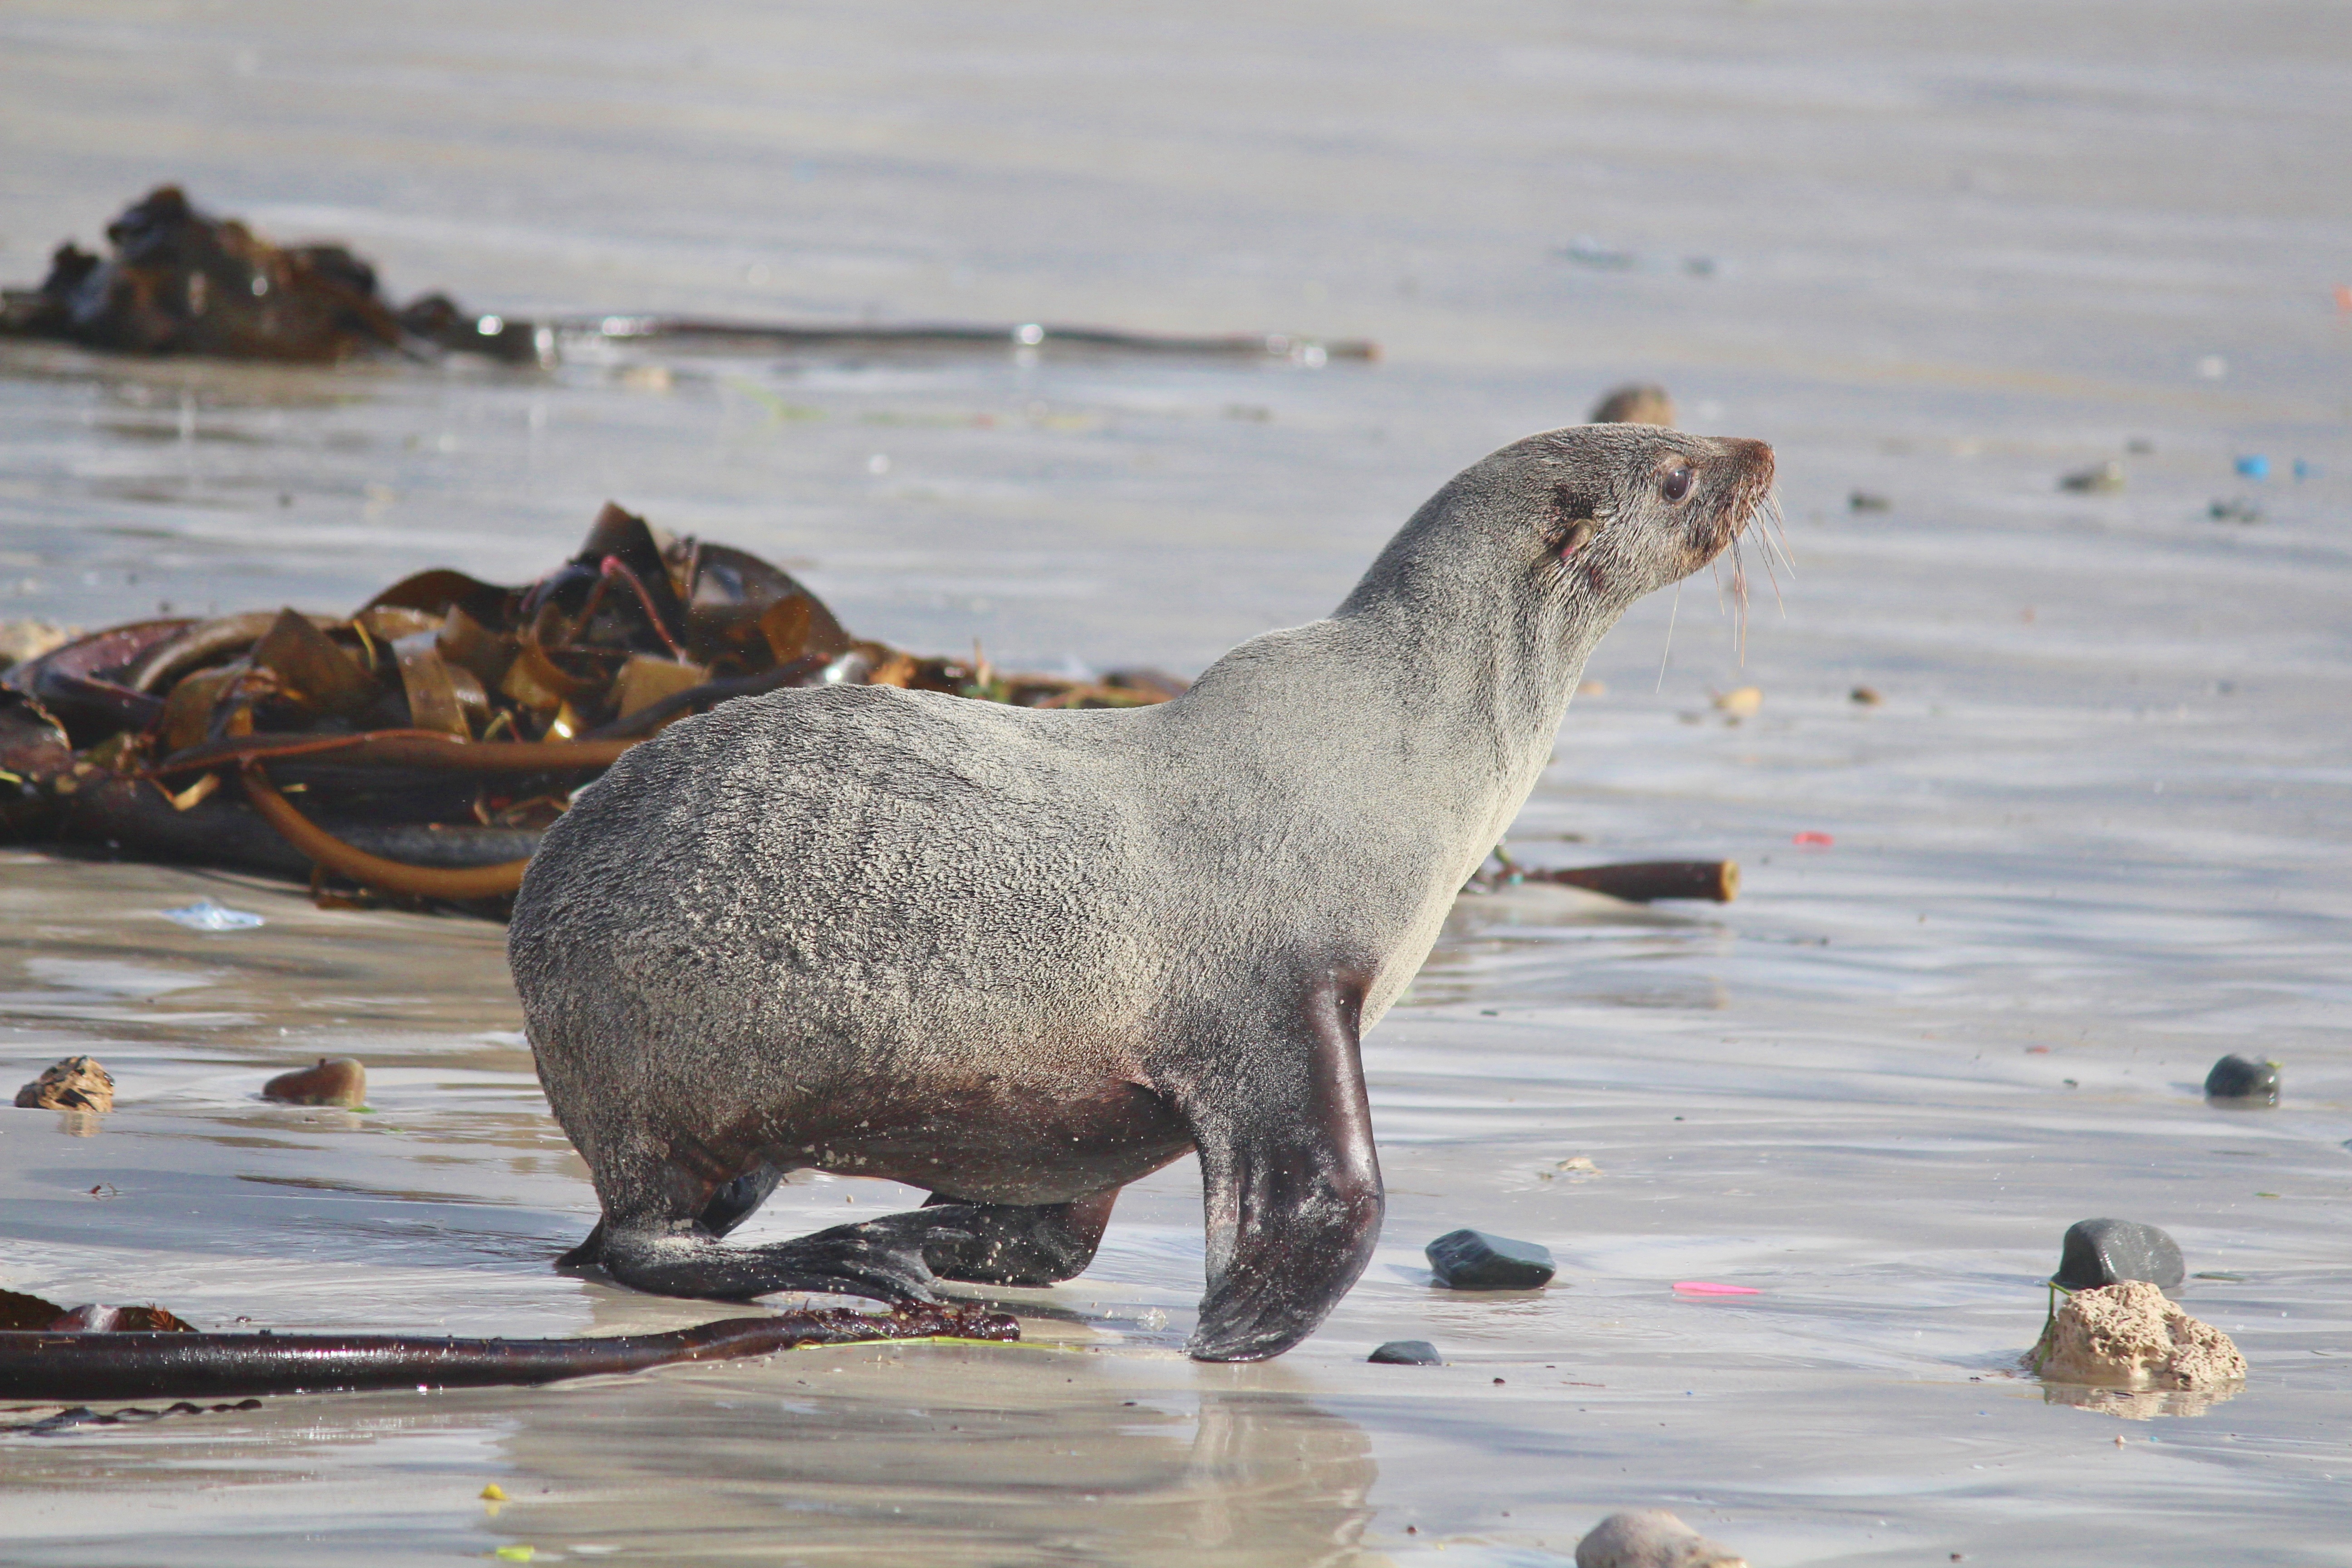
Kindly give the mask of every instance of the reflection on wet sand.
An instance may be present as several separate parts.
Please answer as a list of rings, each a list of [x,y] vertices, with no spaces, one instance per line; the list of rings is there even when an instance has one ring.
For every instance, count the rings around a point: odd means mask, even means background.
[[[1691,973],[1689,961],[1717,944],[1724,929],[1717,921],[1567,887],[1529,883],[1487,890],[1467,889],[1456,900],[1435,946],[1408,991],[1405,1006],[1434,1007],[1500,1003],[1519,1005],[1563,1002],[1677,1010],[1717,1011],[1730,1005],[1729,994],[1715,976]]]
[[[2042,1384],[2043,1403],[2099,1412],[2132,1421],[2148,1421],[2159,1416],[2203,1416],[2214,1407],[2233,1398],[2242,1391],[2242,1384],[2210,1389],[2180,1390],[2127,1390],[2053,1383]]]
[[[1367,1435],[1354,1424],[1289,1393],[1138,1388],[1133,1364],[1113,1368],[1089,1355],[1031,1349],[998,1352],[910,1346],[889,1353],[793,1352],[751,1371],[694,1373],[640,1386],[626,1400],[599,1399],[594,1420],[562,1399],[535,1400],[519,1415],[503,1456],[513,1470],[496,1530],[546,1552],[595,1546],[699,1559],[769,1558],[983,1563],[1045,1561],[1318,1564],[1377,1563],[1360,1550],[1378,1471]]]

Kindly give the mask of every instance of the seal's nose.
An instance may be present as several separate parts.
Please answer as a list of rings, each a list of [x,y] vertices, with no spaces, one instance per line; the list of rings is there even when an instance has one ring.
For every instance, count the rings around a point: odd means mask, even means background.
[[[1725,443],[1739,461],[1743,471],[1743,479],[1751,486],[1759,489],[1770,486],[1776,472],[1776,456],[1770,446],[1761,441],[1743,438],[1726,438]]]

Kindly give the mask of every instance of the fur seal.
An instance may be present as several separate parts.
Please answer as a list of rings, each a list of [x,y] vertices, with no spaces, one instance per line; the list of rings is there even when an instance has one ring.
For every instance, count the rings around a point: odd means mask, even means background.
[[[1709,563],[1769,503],[1774,456],[1764,444],[1624,424],[1570,427],[1523,439],[1465,470],[1420,508],[1330,618],[1245,641],[1167,704],[1129,710],[1033,711],[887,688],[828,686],[738,699],[630,751],[548,830],[517,897],[508,950],[550,1106],[589,1164],[604,1218],[565,1259],[649,1292],[729,1300],[802,1289],[923,1301],[936,1279],[1030,1285],[1072,1278],[1090,1261],[1119,1187],[1197,1150],[1204,1181],[1207,1289],[1190,1353],[1214,1362],[1276,1356],[1314,1331],[1366,1266],[1384,1208],[1358,1044],[1423,963],[1452,901],[1538,782],[1589,651],[1635,599]],[[924,1208],[754,1247],[721,1244],[787,1173],[803,1167],[898,1179],[934,1194]]]

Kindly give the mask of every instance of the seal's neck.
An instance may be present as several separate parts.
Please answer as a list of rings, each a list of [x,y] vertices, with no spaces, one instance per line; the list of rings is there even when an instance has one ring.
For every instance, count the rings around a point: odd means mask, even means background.
[[[1301,799],[1339,816],[1414,823],[1419,830],[1453,845],[1465,878],[1527,798],[1546,763],[1588,653],[1622,609],[1560,592],[1545,575],[1539,524],[1518,516],[1471,470],[1433,498],[1393,540],[1331,618],[1245,642],[1205,672],[1182,702],[1203,713],[1215,710],[1223,735],[1246,734],[1261,765],[1287,775]]]
[[[1449,755],[1458,778],[1484,770],[1506,798],[1505,819],[1521,805],[1549,758],[1586,658],[1623,607],[1597,602],[1576,582],[1564,586],[1545,542],[1542,520],[1526,515],[1524,494],[1483,468],[1467,471],[1433,496],[1390,542],[1330,619],[1319,652],[1382,673],[1390,697],[1381,719],[1413,737],[1425,756]]]

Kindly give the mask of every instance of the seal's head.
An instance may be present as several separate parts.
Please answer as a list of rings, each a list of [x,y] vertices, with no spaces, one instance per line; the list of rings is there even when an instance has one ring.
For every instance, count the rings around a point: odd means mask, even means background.
[[[1356,591],[1351,607],[1405,606],[1417,626],[1485,626],[1532,653],[1579,659],[1634,601],[1718,559],[1755,521],[1775,516],[1773,450],[1761,441],[1699,436],[1657,425],[1605,424],[1566,427],[1522,439],[1470,467],[1437,493],[1394,540]],[[1744,576],[1735,552],[1734,588],[1744,594]]]
[[[1774,453],[1765,443],[1748,439],[1702,437],[1659,426],[1594,425],[1555,431],[1506,449],[1493,458],[1524,489],[1548,487],[1548,515],[1534,521],[1540,546],[1528,563],[1532,576],[1570,603],[1613,616],[1649,591],[1674,583],[1712,562],[1773,506]]]

